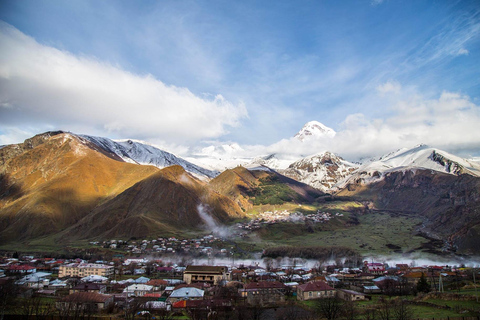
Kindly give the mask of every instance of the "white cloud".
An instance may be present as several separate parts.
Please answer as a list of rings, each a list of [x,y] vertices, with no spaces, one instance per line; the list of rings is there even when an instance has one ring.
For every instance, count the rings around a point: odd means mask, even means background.
[[[457,53],[457,55],[468,55],[469,53],[470,52],[466,49],[462,48],[460,48]]]
[[[0,58],[0,125],[22,125],[26,123],[68,129],[81,128],[88,133],[102,134],[110,136],[169,141],[171,143],[179,143],[194,142],[200,139],[219,137],[226,133],[228,126],[237,126],[242,118],[248,115],[243,103],[233,104],[220,95],[210,98],[198,97],[186,88],[169,86],[150,75],[137,75],[89,57],[79,56],[41,44],[5,23],[0,23],[0,44],[2,51]]]
[[[393,93],[396,94],[400,93],[400,92],[402,88],[400,84],[396,81],[390,80],[392,81],[387,81],[387,82],[376,87],[376,90],[381,94]]]
[[[325,137],[320,139],[310,140],[305,144],[294,138],[284,139],[269,146],[243,146],[246,155],[250,156],[264,154],[279,153],[289,156],[293,159],[303,157],[328,150],[338,154],[346,159],[355,161],[364,158],[379,156],[403,147],[412,147],[418,144],[422,143],[464,156],[477,152],[480,148],[480,107],[471,101],[469,97],[456,93],[444,92],[436,99],[427,99],[418,94],[397,100],[391,107],[392,111],[391,115],[383,119],[378,118],[370,119],[365,115],[360,113],[348,115],[342,123],[339,130],[334,138]]]

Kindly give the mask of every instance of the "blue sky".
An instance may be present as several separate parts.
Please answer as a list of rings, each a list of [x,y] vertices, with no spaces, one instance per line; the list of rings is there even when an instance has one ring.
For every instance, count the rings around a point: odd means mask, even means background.
[[[336,130],[341,141],[322,142],[309,150],[314,153],[325,147],[342,154],[361,152],[365,156],[419,143],[427,143],[465,156],[477,155],[480,148],[480,132],[476,124],[480,117],[480,1],[403,1],[399,0],[331,1],[176,1],[0,1],[1,38],[0,69],[0,144],[18,142],[36,133],[53,129],[60,129],[115,138],[135,138],[153,142],[180,153],[187,153],[197,146],[213,143],[238,142],[246,149],[254,145],[264,146],[276,153],[290,144],[278,141],[291,138],[307,121],[316,120]]]

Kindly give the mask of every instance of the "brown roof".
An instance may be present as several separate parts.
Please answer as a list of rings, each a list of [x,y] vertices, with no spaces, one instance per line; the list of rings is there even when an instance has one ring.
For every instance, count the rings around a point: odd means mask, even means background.
[[[228,271],[228,268],[225,266],[197,266],[189,265],[191,266],[187,266],[184,272],[185,273],[217,273],[221,274]]]
[[[91,302],[100,303],[108,301],[113,296],[109,295],[101,294],[93,292],[78,292],[71,294],[59,300],[59,301],[64,302]]]
[[[297,288],[304,292],[313,291],[324,291],[335,290],[335,289],[329,286],[326,282],[320,281],[313,281],[298,286]]]
[[[244,288],[244,289],[248,290],[255,289],[283,289],[287,287],[284,284],[277,281],[261,281],[259,282],[251,282],[245,285]]]
[[[153,280],[149,280],[146,284],[148,285],[157,286],[168,285],[168,282],[164,280],[160,279],[151,279]]]

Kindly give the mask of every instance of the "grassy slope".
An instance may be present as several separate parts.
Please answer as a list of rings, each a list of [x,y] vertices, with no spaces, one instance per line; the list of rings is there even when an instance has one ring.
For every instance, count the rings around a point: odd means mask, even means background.
[[[422,237],[412,235],[415,227],[420,221],[407,216],[392,215],[388,213],[371,213],[358,216],[359,225],[351,225],[350,220],[352,213],[345,211],[363,207],[357,202],[331,202],[318,207],[320,210],[333,213],[343,213],[344,217],[337,217],[327,223],[315,225],[315,233],[307,232],[304,224],[296,224],[286,223],[267,226],[261,230],[250,235],[246,242],[253,243],[260,250],[266,247],[280,245],[303,246],[343,246],[351,248],[365,254],[369,253],[384,254],[395,254],[394,250],[387,248],[388,243],[402,248],[402,252],[407,252],[420,247],[426,240]],[[253,214],[264,211],[290,209],[293,205],[283,206],[265,206],[257,207]],[[317,207],[309,206],[301,206],[304,212],[316,212]]]

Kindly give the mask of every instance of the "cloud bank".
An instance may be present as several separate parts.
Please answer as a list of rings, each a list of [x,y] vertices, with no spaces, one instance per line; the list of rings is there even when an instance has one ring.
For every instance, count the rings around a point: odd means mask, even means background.
[[[91,57],[79,56],[41,44],[3,21],[0,25],[0,46],[2,50],[0,57],[0,109],[1,141],[7,142],[9,133],[14,137],[15,127],[32,125],[37,131],[51,128],[71,130],[80,130],[84,133],[101,133],[116,137],[134,137],[147,140],[154,139],[178,143],[190,143],[202,139],[220,137],[228,132],[228,127],[238,126],[242,118],[247,117],[247,111],[242,103],[235,104],[227,100],[221,95],[201,97],[184,88],[167,85],[150,75],[139,75],[128,72],[119,67],[106,64]]]

